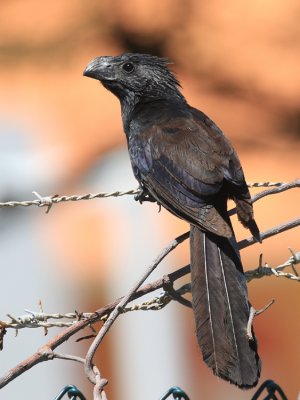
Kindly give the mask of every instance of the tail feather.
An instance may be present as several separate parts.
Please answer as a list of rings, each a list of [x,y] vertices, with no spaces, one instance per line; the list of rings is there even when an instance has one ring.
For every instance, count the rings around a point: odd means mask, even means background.
[[[247,192],[242,194],[244,195],[242,196],[233,196],[233,200],[234,200],[236,204],[237,214],[239,220],[245,228],[248,228],[251,232],[254,238],[260,243],[262,243],[260,232],[255,221],[253,217],[253,209],[251,197],[247,187]]]
[[[230,240],[200,231],[197,227],[191,227],[191,264],[193,305],[198,342],[205,362],[213,371],[218,376],[242,388],[250,388],[256,385],[260,374],[260,361],[257,351],[257,345],[255,337],[250,341],[247,336],[247,324],[249,316],[249,304],[245,277],[234,237]]]

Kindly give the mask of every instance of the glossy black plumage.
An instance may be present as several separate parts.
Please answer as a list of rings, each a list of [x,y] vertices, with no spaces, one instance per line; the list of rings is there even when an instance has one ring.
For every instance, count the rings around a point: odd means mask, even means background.
[[[179,82],[167,67],[167,60],[143,54],[126,54],[116,57],[98,57],[87,66],[84,75],[100,80],[104,86],[118,97],[121,103],[123,125],[127,139],[129,153],[134,174],[146,194],[177,216],[191,223],[191,258],[193,306],[196,324],[197,336],[204,360],[216,375],[242,388],[254,387],[260,375],[260,362],[256,349],[256,340],[248,341],[246,330],[249,313],[249,307],[246,283],[233,231],[227,211],[227,201],[230,197],[236,202],[238,217],[242,224],[250,229],[255,238],[260,241],[259,231],[253,217],[253,211],[250,196],[239,159],[231,144],[218,127],[202,112],[188,105],[179,90]]]

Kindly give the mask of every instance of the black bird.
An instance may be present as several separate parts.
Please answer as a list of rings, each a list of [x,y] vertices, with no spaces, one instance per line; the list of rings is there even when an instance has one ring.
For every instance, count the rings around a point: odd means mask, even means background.
[[[250,305],[248,299],[246,282],[235,237],[227,210],[227,201],[230,197],[235,201],[239,220],[260,241],[260,233],[253,217],[253,210],[250,196],[239,159],[231,144],[218,127],[205,114],[189,105],[180,91],[180,85],[174,74],[168,68],[169,60],[145,54],[136,54],[129,53],[118,56],[99,56],[89,63],[85,70],[84,75],[98,80],[120,100],[123,125],[127,140],[128,148],[134,174],[140,185],[142,192],[138,199],[156,201],[172,213],[190,223],[191,227],[190,241],[191,261],[192,297],[197,336],[204,360],[216,375],[244,389],[255,386],[260,376],[261,363],[257,351],[257,344],[254,334],[252,340],[247,336],[247,325],[249,317]]]

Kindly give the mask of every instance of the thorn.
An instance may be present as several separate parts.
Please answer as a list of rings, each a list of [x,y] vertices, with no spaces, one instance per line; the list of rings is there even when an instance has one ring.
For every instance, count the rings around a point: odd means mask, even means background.
[[[4,336],[7,332],[7,330],[3,327],[1,327],[0,330],[0,351],[2,351],[3,350]]]
[[[20,320],[19,322],[18,318],[15,317],[10,314],[7,314],[7,315],[12,321],[13,322],[19,324]]]
[[[41,299],[40,298],[38,304],[40,313],[44,314],[42,303]],[[44,327],[44,335],[45,337],[48,333],[48,328],[46,327]],[[44,322],[47,322],[47,319],[45,315],[44,318]]]
[[[252,331],[252,327],[254,318],[260,314],[261,314],[273,305],[275,301],[273,298],[268,304],[261,309],[257,310],[252,306],[250,307],[249,320],[248,318],[247,329],[247,336],[249,341],[253,341],[254,340]]]
[[[126,312],[124,307],[119,305],[119,303],[116,307],[117,310],[121,313],[125,313]]]
[[[289,247],[288,248],[288,249],[292,255],[294,259],[295,258],[296,260],[296,255],[294,251]]]
[[[53,204],[53,198],[57,197],[57,195],[51,196],[41,196],[38,192],[34,191],[31,192],[37,197],[40,202],[39,207],[43,207],[45,206],[47,207],[46,212],[46,214],[48,214]]]
[[[300,254],[299,252],[295,253],[289,246],[288,248],[289,250],[292,255],[291,260],[290,258],[291,263],[291,267],[294,273],[297,277],[299,276],[294,264],[296,264],[300,262]]]
[[[192,303],[181,295],[174,289],[173,282],[170,281],[170,279],[168,275],[165,275],[163,278],[163,288],[165,292],[166,293],[174,300],[187,307],[192,308]]]
[[[87,335],[79,338],[74,341],[76,342],[80,342],[80,341],[89,339],[97,337],[96,336],[96,334],[89,334],[91,335]]]
[[[82,319],[82,314],[84,313],[80,312],[77,312],[79,311],[75,310],[76,320],[79,321]]]
[[[268,304],[261,309],[255,311],[255,316],[257,316],[263,313],[264,312],[274,304],[275,300],[276,299],[272,299]]]

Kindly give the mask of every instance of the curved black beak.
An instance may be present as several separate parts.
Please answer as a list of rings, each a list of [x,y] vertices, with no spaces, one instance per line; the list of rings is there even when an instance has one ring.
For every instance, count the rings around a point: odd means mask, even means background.
[[[112,79],[111,72],[111,64],[109,59],[112,57],[103,56],[101,57],[97,57],[89,63],[83,72],[83,76],[85,76],[102,81],[100,80],[107,80]]]

